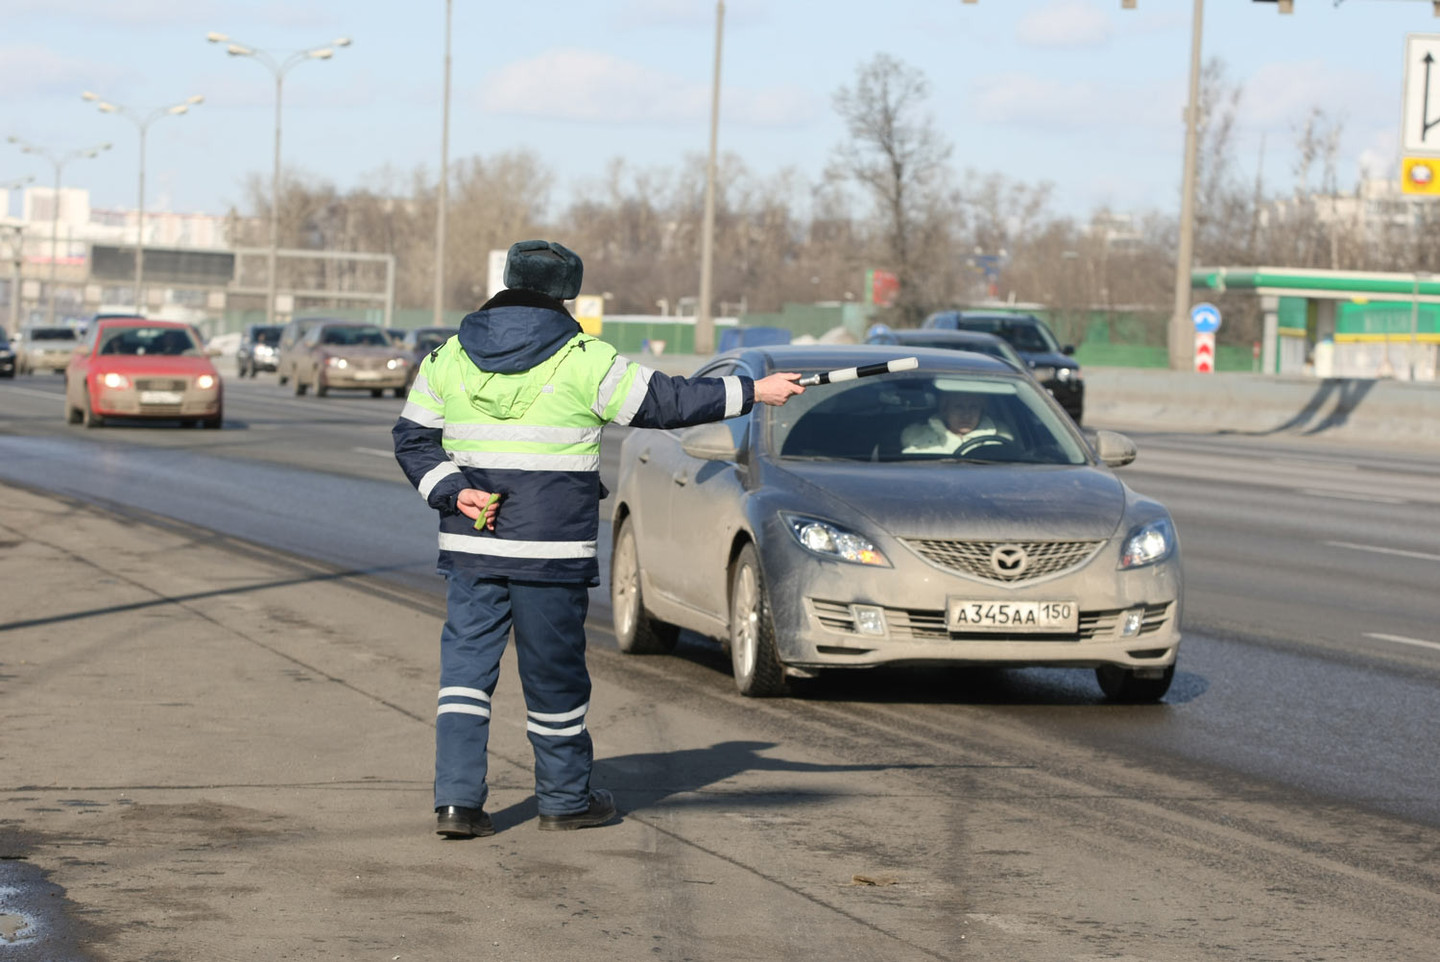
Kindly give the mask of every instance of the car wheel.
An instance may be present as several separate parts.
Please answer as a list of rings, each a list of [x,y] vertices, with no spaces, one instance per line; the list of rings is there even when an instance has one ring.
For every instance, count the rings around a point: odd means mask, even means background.
[[[408,389],[404,387],[398,387],[393,389],[393,396],[398,399],[403,399],[407,397]]]
[[[98,428],[104,426],[104,418],[94,412],[88,391],[84,397],[84,405],[81,412],[81,421],[87,429]]]
[[[317,369],[313,383],[314,390],[317,397],[326,397],[329,392],[329,387],[323,381],[321,375]]]
[[[306,393],[307,387],[306,383],[301,379],[297,370],[294,377],[294,383],[293,390],[295,396],[302,396]]]
[[[214,417],[206,418],[202,420],[201,424],[204,429],[217,430],[221,429],[223,424],[223,415],[217,413]]]
[[[78,424],[82,423],[83,414],[81,409],[70,404],[67,390],[65,401],[65,411],[66,423],[71,424]]]
[[[754,545],[745,544],[732,569],[730,593],[730,650],[735,683],[741,694],[750,697],[768,697],[789,694],[789,684],[777,655],[768,596]]]
[[[283,386],[287,384],[289,380],[289,378],[283,374],[280,373],[277,366],[277,381],[280,386]]]
[[[1103,665],[1095,669],[1097,680],[1106,697],[1113,701],[1125,703],[1142,703],[1159,701],[1167,692],[1172,683],[1175,668],[1174,664],[1166,667],[1159,677],[1138,677],[1135,670],[1113,665]]]
[[[611,600],[615,635],[620,651],[631,654],[663,654],[673,651],[677,643],[679,631],[678,627],[651,617],[645,609],[641,591],[640,568],[632,520],[627,517],[623,522],[612,553],[611,576]]]
[[[384,393],[384,389],[371,389],[371,394],[372,398],[382,398]]]

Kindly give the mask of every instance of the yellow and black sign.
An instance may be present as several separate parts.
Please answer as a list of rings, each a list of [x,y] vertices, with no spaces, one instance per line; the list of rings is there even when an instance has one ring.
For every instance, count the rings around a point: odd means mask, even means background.
[[[595,295],[583,295],[575,298],[575,309],[574,316],[584,332],[593,336],[599,336],[602,330],[604,309],[604,297]]]

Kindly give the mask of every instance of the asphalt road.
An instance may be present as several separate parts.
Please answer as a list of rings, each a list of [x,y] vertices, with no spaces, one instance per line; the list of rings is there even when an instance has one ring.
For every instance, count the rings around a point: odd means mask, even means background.
[[[987,798],[985,768],[1023,769],[1032,783],[1014,811],[1072,826],[1079,846],[1113,847],[1138,863],[1126,878],[1100,857],[1101,888],[1143,890],[1154,873],[1212,871],[1247,889],[1266,915],[1295,921],[1320,907],[1392,932],[1394,958],[1430,937],[1423,919],[1440,913],[1440,772],[1434,746],[1440,686],[1440,455],[1357,449],[1283,438],[1135,434],[1141,455],[1120,477],[1170,506],[1179,527],[1187,585],[1180,672],[1163,706],[1105,705],[1089,671],[874,671],[841,676],[809,688],[807,698],[768,702],[737,701],[718,647],[688,636],[675,657],[635,659],[614,652],[603,588],[592,603],[592,668],[599,682],[620,684],[649,698],[685,700],[801,757],[807,748],[860,761],[879,751],[938,769],[929,779],[966,797]],[[227,425],[221,432],[138,426],[87,430],[61,423],[60,377],[0,382],[0,480],[179,520],[393,582],[436,599],[432,518],[390,458],[388,430],[401,402],[362,395],[295,398],[264,375],[258,381],[227,381]],[[970,845],[971,870],[1019,879],[1029,872],[1019,849]],[[602,464],[612,487],[621,429],[608,431]],[[1273,950],[1262,957],[1313,958],[1315,949]],[[1017,899],[1076,898],[1026,889],[1017,882]]]

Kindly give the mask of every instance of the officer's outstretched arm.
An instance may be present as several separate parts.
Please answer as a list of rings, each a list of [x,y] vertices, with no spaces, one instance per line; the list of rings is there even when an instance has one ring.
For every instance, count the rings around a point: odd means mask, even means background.
[[[646,428],[670,429],[725,419],[749,413],[755,401],[754,380],[745,376],[687,378],[663,374],[617,356],[599,387],[593,409],[602,420],[611,423]]]
[[[455,510],[455,498],[468,484],[461,470],[447,455],[442,444],[444,421],[444,401],[430,386],[429,376],[433,370],[433,357],[427,356],[415,378],[405,406],[391,431],[396,459],[406,476],[430,506],[438,510]]]

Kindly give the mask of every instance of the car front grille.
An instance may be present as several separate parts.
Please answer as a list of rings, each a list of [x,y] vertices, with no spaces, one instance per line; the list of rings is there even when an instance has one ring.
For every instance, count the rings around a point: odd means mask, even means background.
[[[993,541],[963,541],[920,539],[903,539],[905,543],[929,562],[943,569],[1001,584],[1015,584],[1057,574],[1077,568],[1090,560],[1105,542],[1101,541],[1015,542]],[[1028,563],[1016,573],[1010,574],[999,572],[990,564],[996,548],[1021,548],[1025,553]]]
[[[1051,642],[1060,641],[1082,642],[1097,638],[1113,637],[1118,629],[1121,617],[1129,608],[1080,611],[1078,632],[1073,634],[1016,635],[990,634],[953,635],[947,630],[945,610],[892,608],[885,607],[884,612],[888,635],[891,639],[926,640],[962,639]],[[849,604],[808,598],[812,611],[818,623],[828,631],[859,636]],[[1145,605],[1139,637],[1162,630],[1168,619],[1172,602]]]
[[[144,391],[184,391],[187,386],[187,381],[182,379],[137,379],[135,383],[137,389]]]

